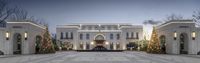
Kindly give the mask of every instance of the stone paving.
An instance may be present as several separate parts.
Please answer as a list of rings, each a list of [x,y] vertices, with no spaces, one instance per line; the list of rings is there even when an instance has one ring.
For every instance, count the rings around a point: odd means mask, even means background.
[[[55,54],[46,54],[26,55],[19,55],[7,56],[0,56],[0,63],[200,63],[200,58],[198,57],[193,57],[196,55],[191,56],[185,55],[175,55],[157,54],[148,54],[144,52],[127,51],[123,52],[79,52],[71,51],[68,51],[64,52],[58,52]]]

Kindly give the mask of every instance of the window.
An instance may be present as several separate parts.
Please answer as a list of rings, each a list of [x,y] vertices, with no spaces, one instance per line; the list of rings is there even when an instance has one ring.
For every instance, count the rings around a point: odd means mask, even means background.
[[[139,33],[137,31],[136,35],[136,39],[139,39]]]
[[[71,39],[73,39],[73,32],[71,32]]]
[[[65,35],[66,39],[70,38],[68,37],[68,33],[67,31]]]
[[[95,26],[95,30],[98,30],[98,26]]]
[[[84,39],[83,38],[83,34],[80,34],[80,40]]]
[[[110,34],[110,39],[113,39],[113,34]]]
[[[131,38],[134,38],[134,32],[131,32]]]
[[[128,39],[129,33],[127,31],[126,36],[127,40]]]
[[[84,26],[82,26],[82,30],[85,30],[86,27]]]
[[[88,30],[92,30],[92,27],[90,26],[89,25]]]
[[[120,38],[120,34],[117,34],[117,40],[121,39]]]
[[[102,30],[105,30],[105,28],[106,27],[102,26]]]
[[[63,39],[63,32],[61,32],[61,36],[60,39]]]
[[[114,29],[117,30],[118,30],[118,27],[116,25]]]
[[[111,26],[108,26],[108,30],[111,30]]]
[[[86,38],[87,40],[91,37],[90,36],[89,34],[86,34]]]

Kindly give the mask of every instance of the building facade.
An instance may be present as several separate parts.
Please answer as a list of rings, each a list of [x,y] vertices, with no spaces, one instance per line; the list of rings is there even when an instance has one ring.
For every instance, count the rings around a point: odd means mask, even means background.
[[[0,51],[4,53],[5,54],[33,54],[38,51],[37,47],[36,46],[40,45],[36,42],[41,42],[42,34],[46,27],[36,24],[35,24],[31,22],[7,22],[1,27],[0,28]]]
[[[71,49],[76,50],[103,50],[101,49],[106,50],[125,50],[127,49],[126,45],[131,42],[135,42],[143,39],[143,27],[141,25],[123,24],[113,24],[115,23],[106,24],[100,23],[102,24],[94,23],[87,23],[83,24],[72,24],[62,25],[58,25],[56,29],[57,40],[61,41],[61,43],[66,44],[71,44]]]
[[[156,27],[158,31],[158,35],[160,39],[161,47],[167,52],[165,53],[172,54],[198,54],[196,53],[200,52],[200,36],[199,38],[200,34],[199,35],[200,31],[199,27],[196,27],[194,22],[191,20],[174,20],[167,22],[160,25]]]

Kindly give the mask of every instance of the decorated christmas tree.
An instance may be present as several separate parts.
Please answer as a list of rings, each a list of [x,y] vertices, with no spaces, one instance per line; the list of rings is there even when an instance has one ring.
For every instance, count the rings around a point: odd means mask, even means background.
[[[154,26],[153,29],[150,41],[149,40],[147,51],[149,53],[161,53],[160,44],[159,40],[156,29],[155,28]]]
[[[41,46],[39,52],[40,53],[44,54],[45,53],[55,53],[54,44],[53,46],[52,39],[48,30],[48,27],[46,27],[45,32],[43,34]]]

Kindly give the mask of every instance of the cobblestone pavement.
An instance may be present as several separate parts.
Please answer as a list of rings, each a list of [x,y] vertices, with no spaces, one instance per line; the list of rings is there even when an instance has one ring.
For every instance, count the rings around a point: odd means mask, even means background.
[[[5,57],[0,57],[0,63],[198,63],[200,62],[200,58],[196,57],[192,57],[187,55],[186,56],[182,55],[175,55],[157,54],[149,54],[142,52],[127,51],[123,52],[81,52],[70,51],[66,52],[58,52],[55,54],[48,54],[26,55],[17,55]]]

